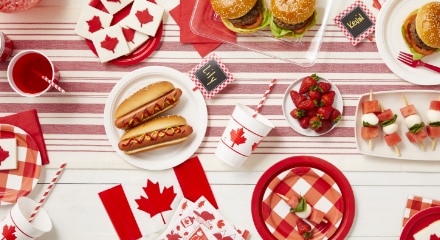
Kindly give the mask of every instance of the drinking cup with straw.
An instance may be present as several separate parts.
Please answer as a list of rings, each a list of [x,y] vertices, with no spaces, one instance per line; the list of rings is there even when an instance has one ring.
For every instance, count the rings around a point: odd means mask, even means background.
[[[265,92],[256,109],[252,109],[238,102],[227,125],[216,150],[215,155],[227,164],[233,167],[240,167],[244,162],[256,148],[263,139],[275,126],[265,117],[259,113],[264,103],[275,83],[275,79],[271,81],[271,82],[268,88]]]

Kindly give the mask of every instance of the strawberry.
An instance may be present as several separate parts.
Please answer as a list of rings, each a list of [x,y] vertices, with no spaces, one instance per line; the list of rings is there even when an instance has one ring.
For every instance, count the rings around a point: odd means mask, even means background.
[[[325,93],[329,92],[331,88],[331,84],[327,82],[321,81],[318,84],[318,86],[321,91],[321,93]]]
[[[290,114],[293,118],[298,119],[304,116],[305,114],[305,110],[296,108],[294,109],[290,112]]]
[[[305,100],[306,100],[306,96],[305,96],[294,90],[291,90],[290,92],[290,96],[295,106],[298,107],[299,103]]]
[[[299,119],[298,120],[299,125],[304,129],[308,129],[309,127],[310,117],[306,116],[303,117]]]
[[[320,101],[321,95],[320,91],[319,91],[316,89],[312,90],[310,90],[308,94],[309,98],[313,100],[318,102]]]
[[[336,123],[341,119],[342,115],[338,109],[333,109],[332,113],[330,117],[330,119],[334,125]]]
[[[302,239],[310,239],[312,236],[311,230],[311,226],[302,219],[300,218],[299,217],[296,221],[298,233],[304,238]]]
[[[322,95],[321,98],[320,105],[325,106],[329,105],[330,107],[333,104],[335,96],[335,92],[333,91],[329,91],[329,92]]]
[[[311,117],[316,116],[317,112],[317,110],[315,107],[314,109],[306,111],[305,115],[311,118]]]
[[[303,101],[298,105],[299,110],[300,109],[305,110],[313,110],[315,108],[315,104],[314,104],[313,100],[309,99],[307,99]]]
[[[315,117],[311,117],[309,122],[309,126],[311,129],[316,131],[317,130],[321,128],[322,126],[322,120],[317,116],[313,116]]]
[[[319,79],[314,73],[313,75],[304,77],[302,81],[299,89],[299,93],[302,94],[306,93],[313,87],[317,85],[317,80]]]
[[[323,121],[322,119],[322,124],[321,128],[320,128],[316,130],[314,130],[318,133],[324,133],[328,131],[332,128],[333,124],[329,119],[324,119]]]
[[[317,110],[317,116],[321,119],[329,119],[332,113],[334,108],[330,105],[326,105],[326,106],[319,107]]]

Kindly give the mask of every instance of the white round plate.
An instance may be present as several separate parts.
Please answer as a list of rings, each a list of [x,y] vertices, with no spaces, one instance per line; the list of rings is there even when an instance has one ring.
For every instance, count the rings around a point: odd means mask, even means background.
[[[406,65],[397,60],[397,57],[400,51],[409,53],[410,52],[402,36],[401,28],[405,20],[409,14],[431,0],[410,1],[406,0],[387,0],[379,12],[376,23],[376,41],[379,53],[390,70],[399,77],[409,82],[420,85],[433,85],[440,84],[440,74],[426,68],[422,67],[413,68]],[[423,61],[440,67],[440,53],[435,53],[422,59]]]
[[[126,161],[140,168],[151,170],[159,170],[168,169],[178,165],[191,157],[201,144],[206,133],[208,117],[206,103],[200,91],[193,91],[195,85],[189,77],[174,69],[166,67],[155,66],[138,69],[124,76],[113,88],[106,102],[104,113],[104,122],[105,130],[110,142],[117,153]],[[114,127],[114,113],[118,105],[125,99],[141,88],[151,83],[165,80],[173,83],[175,87],[182,89],[182,96],[177,106],[162,114],[162,115],[177,114],[182,116],[186,119],[188,124],[193,127],[193,134],[184,142],[180,144],[168,147],[130,155],[126,154],[118,148],[118,144],[120,137],[125,131]]]
[[[296,80],[287,88],[283,98],[283,103],[282,107],[284,116],[287,121],[289,125],[294,130],[298,133],[307,136],[319,136],[327,133],[334,129],[334,128],[338,123],[334,124],[331,129],[327,131],[322,133],[318,133],[310,128],[304,129],[299,125],[298,120],[293,118],[289,112],[296,108],[290,96],[290,90],[294,90],[298,91],[302,82],[303,78]],[[333,107],[339,110],[342,115],[343,111],[343,103],[342,96],[338,88],[333,83],[321,77],[319,81],[323,81],[328,82],[332,85],[331,90],[335,91],[335,97]]]

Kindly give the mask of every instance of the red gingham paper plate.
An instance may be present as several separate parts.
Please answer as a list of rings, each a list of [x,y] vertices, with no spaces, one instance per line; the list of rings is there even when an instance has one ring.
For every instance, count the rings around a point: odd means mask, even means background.
[[[0,170],[0,205],[5,205],[15,203],[18,198],[22,196],[27,196],[38,182],[40,176],[42,163],[38,148],[32,137],[25,132],[25,131],[18,127],[6,124],[0,124],[0,139],[9,138],[16,138],[17,142],[17,169],[5,170]]]
[[[409,219],[409,220],[404,227],[400,237],[400,240],[414,240],[414,234],[418,233],[418,232],[432,223],[440,220],[440,207],[433,207],[425,209],[419,212]]]
[[[343,174],[333,165],[319,158],[308,156],[294,156],[283,160],[275,164],[266,171],[260,178],[255,187],[252,198],[252,216],[257,230],[263,239],[293,239],[300,238],[296,229],[296,220],[298,217],[294,214],[289,212],[290,207],[282,200],[278,197],[277,193],[287,196],[291,196],[295,194],[304,196],[310,205],[326,213],[327,224],[321,223],[314,227],[312,239],[343,239],[348,233],[352,225],[355,214],[355,204],[353,192],[350,184]]]

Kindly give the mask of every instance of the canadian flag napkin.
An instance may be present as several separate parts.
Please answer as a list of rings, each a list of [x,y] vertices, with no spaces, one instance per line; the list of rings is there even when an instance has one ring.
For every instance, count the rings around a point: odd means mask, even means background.
[[[403,219],[402,226],[406,226],[405,225],[409,220],[412,217],[419,212],[425,209],[432,207],[440,206],[440,201],[436,200],[434,200],[413,195],[409,195],[408,197]]]
[[[168,170],[148,172],[144,182],[138,182],[131,184],[120,184],[99,193],[98,194],[111,221],[120,239],[125,240],[130,240],[152,235],[163,231],[171,221],[174,213],[182,199],[185,198],[194,202],[203,196],[216,208],[218,207],[203,168],[200,163],[198,157],[193,157],[180,165]]]

